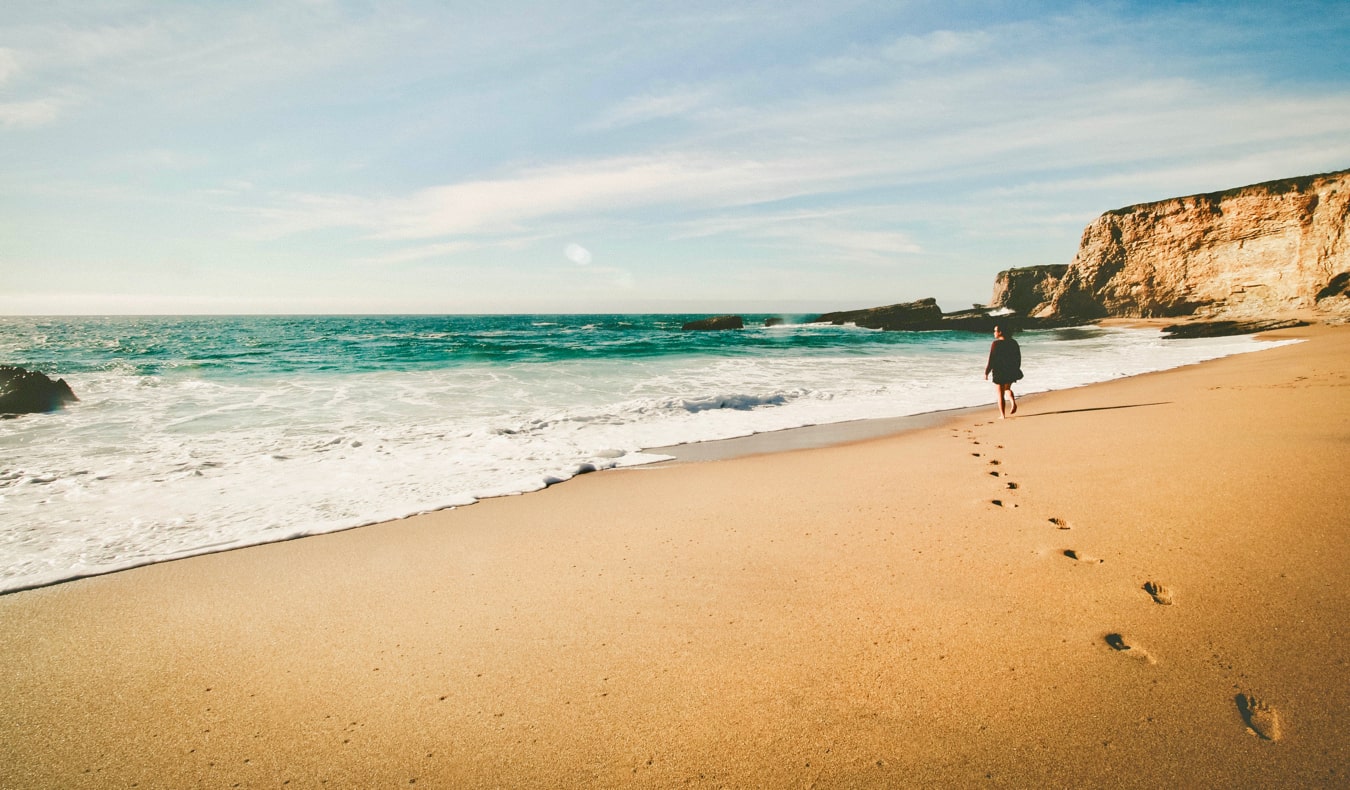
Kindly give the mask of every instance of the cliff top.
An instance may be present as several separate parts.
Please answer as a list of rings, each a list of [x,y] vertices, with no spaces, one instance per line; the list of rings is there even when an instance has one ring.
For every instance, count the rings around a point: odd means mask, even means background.
[[[1107,211],[1105,215],[1126,215],[1150,206],[1177,201],[1191,200],[1217,203],[1250,190],[1261,190],[1271,194],[1282,194],[1290,192],[1301,192],[1308,189],[1318,180],[1340,177],[1350,177],[1350,168],[1339,171],[1280,179],[1213,192],[1174,197],[1162,200],[1145,202]]]

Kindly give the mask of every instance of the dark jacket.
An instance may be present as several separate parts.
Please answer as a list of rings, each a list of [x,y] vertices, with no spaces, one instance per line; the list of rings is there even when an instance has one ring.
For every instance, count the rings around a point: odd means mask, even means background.
[[[1021,359],[1020,347],[1016,341],[1010,338],[995,340],[991,345],[988,362],[985,371],[986,376],[992,373],[993,381],[998,384],[1011,384],[1023,378],[1023,374],[1020,369]]]

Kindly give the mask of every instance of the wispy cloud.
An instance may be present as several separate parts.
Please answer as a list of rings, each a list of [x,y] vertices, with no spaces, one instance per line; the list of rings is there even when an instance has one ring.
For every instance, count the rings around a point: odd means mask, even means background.
[[[847,54],[834,56],[817,61],[814,68],[829,74],[846,75],[898,64],[931,64],[956,58],[972,56],[987,49],[995,39],[994,35],[984,30],[962,31],[936,30],[923,35],[907,34],[901,35],[882,45],[864,48],[855,48]]]
[[[53,122],[59,115],[61,104],[57,99],[42,99],[24,102],[0,103],[0,127],[13,128],[26,128],[42,126]]]
[[[4,86],[19,70],[19,64],[18,57],[12,49],[6,48],[0,48],[0,86]]]
[[[810,258],[822,262],[882,265],[895,261],[900,256],[912,256],[923,252],[921,245],[909,234],[896,227],[905,221],[889,206],[861,206],[838,209],[740,213],[710,217],[682,224],[672,236],[675,240],[719,237],[736,238],[774,249],[800,259]]]
[[[670,155],[640,158],[604,159],[523,171],[507,177],[426,188],[404,197],[369,199],[353,195],[298,195],[287,198],[285,204],[262,211],[271,234],[279,235],[333,227],[366,229],[376,239],[424,239],[468,233],[520,231],[530,220],[662,205],[730,206],[792,197],[837,177],[833,171],[813,169],[812,163],[787,160],[769,162]]]
[[[1044,76],[1035,66],[997,76],[981,69],[918,85],[898,83],[881,92],[763,108],[742,108],[741,116],[700,141],[703,150],[587,160],[517,170],[498,177],[431,186],[399,195],[368,196],[342,193],[285,195],[259,211],[264,236],[277,237],[321,229],[348,228],[373,239],[395,242],[473,238],[472,244],[538,233],[541,227],[570,218],[612,223],[647,209],[679,210],[713,218],[731,208],[760,206],[766,217],[738,219],[718,232],[760,242],[775,241],[866,257],[913,254],[922,246],[913,236],[893,230],[896,216],[865,225],[828,223],[800,217],[784,224],[768,206],[787,200],[840,200],[875,189],[909,192],[923,184],[949,190],[948,184],[971,178],[980,183],[1026,182],[1035,173],[1111,167],[1114,180],[1094,179],[1098,188],[1127,187],[1131,172],[1159,172],[1160,159],[1205,161],[1204,170],[1233,172],[1234,151],[1260,144],[1290,150],[1338,133],[1338,118],[1350,117],[1350,96],[1221,95],[1185,81],[1090,80],[1053,97],[1025,102],[987,116],[963,103],[984,78],[1011,92],[1025,92],[1025,82]],[[893,97],[924,95],[940,98],[948,99],[925,116]],[[727,136],[760,141],[753,160],[724,145]],[[690,236],[688,227],[654,235]]]
[[[637,124],[659,119],[666,119],[688,115],[708,104],[715,94],[714,89],[706,88],[686,89],[660,94],[635,96],[624,100],[583,127],[590,130],[608,130]]]

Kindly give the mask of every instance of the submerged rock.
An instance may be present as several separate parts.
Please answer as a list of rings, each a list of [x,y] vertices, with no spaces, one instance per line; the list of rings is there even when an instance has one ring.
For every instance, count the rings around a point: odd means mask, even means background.
[[[684,323],[682,329],[688,331],[708,331],[738,329],[744,328],[744,321],[741,316],[733,315],[723,315]]]
[[[49,412],[60,409],[67,403],[79,401],[63,378],[53,381],[43,373],[16,366],[0,365],[0,414],[15,414]]]

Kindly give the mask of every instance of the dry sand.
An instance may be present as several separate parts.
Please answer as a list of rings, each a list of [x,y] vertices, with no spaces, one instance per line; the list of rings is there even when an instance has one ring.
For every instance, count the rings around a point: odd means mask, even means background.
[[[590,475],[545,491],[336,534],[154,566],[0,597],[0,787],[13,788],[148,787],[606,787],[964,787],[1348,787],[1350,682],[1345,638],[1350,617],[1345,477],[1350,463],[1350,329],[1287,330],[1311,342],[1027,400],[1012,421],[961,412],[942,426],[844,446]]]

